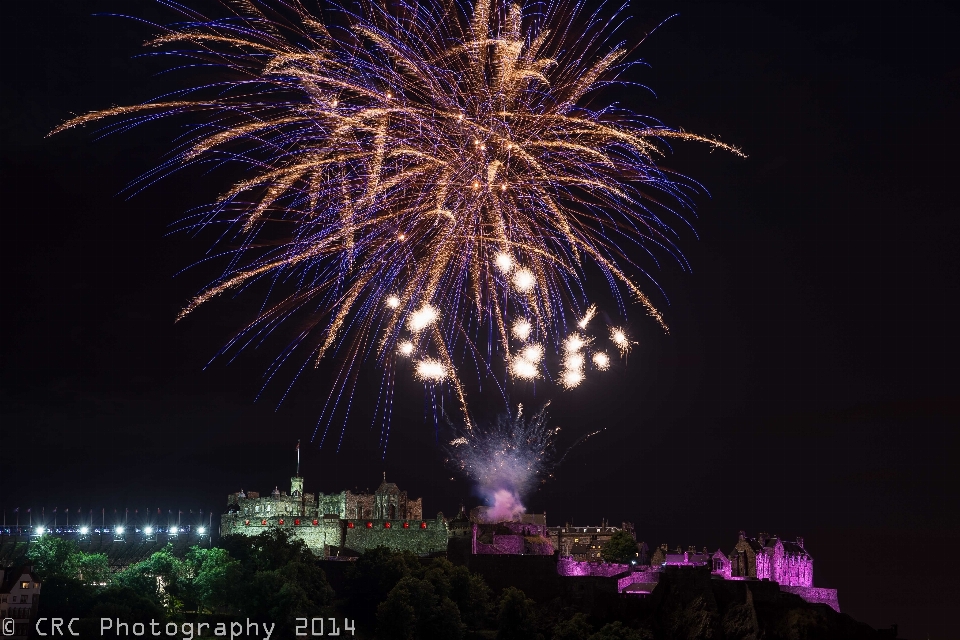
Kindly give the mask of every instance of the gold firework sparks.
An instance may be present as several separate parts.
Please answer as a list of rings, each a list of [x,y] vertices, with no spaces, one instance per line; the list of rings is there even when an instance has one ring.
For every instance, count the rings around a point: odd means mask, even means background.
[[[427,383],[450,381],[466,414],[465,393],[451,355],[458,348],[488,369],[491,349],[478,348],[475,327],[489,323],[509,367],[511,336],[525,342],[533,333],[555,345],[564,340],[563,318],[576,307],[574,291],[583,291],[583,263],[592,262],[616,288],[625,288],[666,331],[666,322],[629,272],[639,272],[627,253],[610,240],[617,236],[677,254],[664,215],[690,209],[693,184],[656,167],[670,139],[704,143],[743,156],[739,149],[712,138],[670,129],[649,118],[608,105],[593,109],[600,87],[617,81],[627,51],[620,46],[604,51],[607,29],[560,2],[533,11],[503,0],[477,0],[467,17],[439,2],[378,4],[376,0],[361,0],[356,10],[341,11],[339,23],[326,26],[297,2],[279,3],[267,12],[246,1],[235,8],[243,20],[205,20],[192,13],[186,25],[175,25],[147,45],[201,61],[201,66],[226,69],[224,76],[171,99],[106,109],[70,119],[51,133],[115,117],[132,126],[158,117],[191,114],[203,122],[179,151],[182,162],[241,163],[245,170],[196,224],[235,225],[240,244],[224,274],[186,304],[181,319],[210,299],[261,280],[299,283],[293,293],[271,303],[240,337],[272,330],[309,305],[312,324],[295,345],[317,361],[333,349],[347,353],[340,379],[344,386],[364,344],[379,344],[381,354],[422,354],[416,374]],[[582,364],[563,373],[563,385],[574,388],[583,379]],[[632,342],[617,329],[610,336],[623,354]],[[582,332],[597,311],[592,304],[578,323]],[[571,335],[564,346],[568,359],[588,345],[570,348]],[[403,331],[417,335],[415,350]]]

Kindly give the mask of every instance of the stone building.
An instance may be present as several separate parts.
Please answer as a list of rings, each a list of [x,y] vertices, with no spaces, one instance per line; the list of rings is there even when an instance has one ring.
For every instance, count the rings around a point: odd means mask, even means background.
[[[24,639],[30,636],[32,623],[36,618],[39,604],[41,584],[40,579],[33,573],[31,565],[17,568],[0,569],[0,620],[13,619],[13,634],[7,634],[8,627],[3,626],[3,634],[4,638]]]
[[[546,524],[538,524],[533,522],[512,521],[494,523],[471,523],[471,554],[476,555],[519,555],[550,556],[554,555],[554,548],[549,539]]]
[[[748,538],[742,530],[736,545],[728,556],[730,564],[728,577],[745,577],[770,580],[786,586],[813,587],[813,559],[803,546],[803,538],[799,538],[794,542],[782,540],[778,537],[762,533],[756,538]]]
[[[393,483],[384,481],[373,494],[347,491],[331,494],[304,493],[302,477],[296,476],[291,479],[290,493],[275,488],[269,497],[260,497],[258,493],[241,491],[228,496],[228,511],[221,516],[221,535],[255,535],[272,528],[283,528],[302,540],[316,553],[323,556],[350,556],[378,546],[410,551],[419,555],[443,554],[447,549],[448,529],[442,514],[431,520],[422,519],[422,498],[412,500]]]
[[[549,538],[554,548],[560,551],[560,557],[571,557],[579,561],[588,561],[599,562],[602,558],[602,550],[604,545],[617,531],[627,531],[636,540],[633,523],[623,522],[620,528],[611,526],[606,522],[602,522],[600,526],[573,526],[568,523],[561,527],[548,527]],[[648,546],[641,541],[638,545],[638,564],[644,565],[648,563]]]
[[[813,559],[804,546],[803,537],[793,542],[763,533],[754,538],[749,538],[742,530],[734,549],[726,555],[719,550],[710,555],[706,548],[699,552],[692,546],[685,551],[678,547],[672,551],[665,544],[656,549],[651,558],[651,568],[659,572],[668,567],[709,567],[713,577],[729,580],[758,580],[778,583],[778,590],[795,594],[812,603],[824,603],[839,612],[839,607],[836,589],[814,587],[813,572]]]
[[[661,544],[650,557],[650,564],[656,566],[704,566],[709,565],[712,557],[705,546],[701,551],[697,551],[694,546],[689,546],[686,551],[682,550],[679,546],[672,550],[665,544]]]

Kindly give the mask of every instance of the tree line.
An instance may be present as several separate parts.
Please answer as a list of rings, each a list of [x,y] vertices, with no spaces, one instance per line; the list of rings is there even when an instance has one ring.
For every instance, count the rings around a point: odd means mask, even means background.
[[[481,576],[441,558],[425,560],[412,554],[381,548],[370,550],[345,566],[334,590],[319,560],[303,542],[278,529],[253,536],[226,536],[213,548],[192,547],[181,557],[176,556],[171,545],[114,574],[105,555],[84,553],[74,542],[50,536],[32,542],[28,555],[43,583],[39,616],[81,618],[73,627],[84,637],[100,637],[100,618],[118,619],[129,622],[204,621],[215,623],[241,619],[276,624],[280,637],[294,637],[298,618],[344,618],[354,621],[357,637],[390,640],[520,640],[646,640],[653,636],[645,629],[633,629],[620,622],[595,621],[556,602],[538,604],[514,587],[495,594]]]

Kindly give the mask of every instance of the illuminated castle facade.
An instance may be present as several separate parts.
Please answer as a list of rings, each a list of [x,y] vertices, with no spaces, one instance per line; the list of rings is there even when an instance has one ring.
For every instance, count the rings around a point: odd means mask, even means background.
[[[393,483],[384,480],[373,494],[364,494],[347,491],[331,494],[304,493],[302,476],[291,477],[290,493],[275,488],[269,496],[262,497],[256,492],[238,492],[228,496],[228,510],[221,516],[220,535],[256,535],[264,531],[279,528],[302,540],[318,555],[326,557],[354,555],[379,546],[408,551],[424,556],[446,553],[448,528],[442,513],[429,520],[423,518],[422,498],[411,499]]]
[[[698,552],[693,546],[684,551],[678,547],[672,550],[665,544],[656,549],[650,559],[650,568],[643,578],[647,584],[632,586],[634,590],[646,589],[650,591],[657,581],[656,573],[668,567],[708,567],[715,577],[727,580],[758,580],[778,583],[780,590],[798,595],[809,602],[826,604],[839,612],[837,590],[814,586],[813,571],[813,558],[805,548],[803,537],[791,542],[762,532],[755,538],[749,537],[741,530],[736,546],[728,553],[719,550],[711,554],[706,548]]]

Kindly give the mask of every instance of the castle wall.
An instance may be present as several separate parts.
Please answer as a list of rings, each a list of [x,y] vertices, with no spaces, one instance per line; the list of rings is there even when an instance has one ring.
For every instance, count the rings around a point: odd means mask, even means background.
[[[440,517],[434,520],[408,522],[409,528],[403,528],[403,520],[352,520],[347,522],[344,544],[345,548],[361,553],[367,550],[382,546],[397,550],[409,551],[418,555],[428,555],[446,552],[449,533],[446,524]],[[369,521],[371,527],[366,526]]]
[[[522,554],[524,551],[524,540],[522,535],[493,535],[493,546],[496,550],[496,553],[505,554]]]
[[[295,537],[303,540],[313,552],[321,556],[328,555],[329,546],[339,546],[342,540],[341,521],[335,518],[305,518],[286,516],[275,516],[264,518],[248,518],[238,514],[223,514],[221,518],[221,535],[240,535],[253,536],[277,528],[284,529]]]
[[[795,555],[786,555],[778,571],[777,580],[780,584],[793,586],[808,587],[813,587],[813,575],[812,560]]]
[[[840,611],[836,589],[779,585],[782,592],[792,593],[799,596],[809,603],[819,603],[826,604],[839,613]]]
[[[659,583],[660,571],[636,571],[620,577],[618,580],[618,592],[622,593],[628,586],[636,584],[646,587],[642,590],[648,593],[652,591],[654,587]]]
[[[326,556],[331,555],[331,547],[348,549],[358,553],[381,546],[396,550],[406,550],[421,556],[446,552],[448,537],[446,525],[442,519],[408,522],[408,528],[403,527],[404,521],[366,520],[344,520],[334,517],[325,517],[309,519],[278,516],[253,520],[233,514],[224,514],[221,518],[221,535],[242,535],[255,536],[265,531],[280,528],[305,542],[317,555]]]
[[[341,493],[326,495],[322,493],[318,494],[317,513],[321,517],[325,515],[334,515],[341,519],[347,518],[346,507],[346,492],[339,492]]]
[[[603,576],[607,577],[630,571],[631,566],[626,564],[585,562],[575,560],[569,557],[562,557],[558,559],[557,568],[559,575],[566,576]]]

